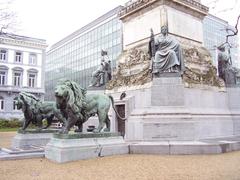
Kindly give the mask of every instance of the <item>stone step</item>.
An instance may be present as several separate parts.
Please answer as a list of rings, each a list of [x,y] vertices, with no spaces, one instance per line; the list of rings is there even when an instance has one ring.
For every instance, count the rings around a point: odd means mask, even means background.
[[[35,158],[44,157],[44,147],[40,146],[25,146],[27,147],[17,148],[0,148],[0,160],[16,160],[20,159]]]
[[[21,159],[36,158],[41,158],[45,156],[44,153],[44,152],[27,153],[17,154],[9,154],[5,152],[1,152],[0,150],[0,160],[17,160]]]
[[[18,148],[14,147],[16,148],[3,148],[1,149],[2,151],[7,153],[10,154],[18,154],[27,153],[42,152],[44,151],[44,147],[32,146],[27,146],[29,147]]]
[[[127,154],[128,152],[131,154],[152,154],[175,155],[181,155],[204,154],[216,154],[223,153],[240,150],[240,136],[235,136],[233,137],[224,137],[220,138],[206,139],[195,141],[159,141],[155,140],[149,141],[122,141],[122,143],[113,143],[113,139],[109,145],[109,143],[105,145],[100,146],[100,144],[94,141],[93,153],[91,156],[90,150],[90,146],[82,143],[82,141],[78,143],[79,149],[76,149],[76,145],[74,151],[76,154],[74,155],[70,152],[66,154],[67,161],[71,161],[75,160],[86,159],[97,157],[119,154]],[[0,149],[0,160],[11,160],[31,158],[38,158],[45,157],[44,147],[33,146],[23,149],[16,148],[12,149],[4,148]],[[77,143],[75,139],[65,139],[63,138],[58,141],[63,141],[69,145],[69,141]],[[60,149],[60,154],[67,152],[64,152],[73,146],[66,148]],[[72,156],[79,155],[79,152],[82,157],[69,160]],[[57,155],[56,146],[54,152],[52,155],[54,158]],[[65,162],[62,157],[59,163]],[[98,139],[101,141],[106,141],[105,138]],[[55,145],[63,145],[61,142]],[[87,150],[84,155],[83,149]],[[86,142],[89,142],[89,138],[88,138]]]
[[[130,154],[155,154],[174,155],[181,155],[202,154],[216,154],[229,152],[233,151],[240,150],[240,137],[227,137],[225,138],[211,139],[195,141],[154,141],[128,142],[129,144]]]

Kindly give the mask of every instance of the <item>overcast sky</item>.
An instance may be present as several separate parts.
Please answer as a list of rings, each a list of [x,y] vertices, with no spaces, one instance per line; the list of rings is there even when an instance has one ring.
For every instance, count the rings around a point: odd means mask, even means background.
[[[119,5],[123,5],[128,0],[60,0],[14,0],[11,8],[17,13],[19,24],[19,30],[15,33],[22,35],[39,38],[46,39],[49,46],[50,46],[63,38],[73,32],[105,13]],[[237,16],[240,12],[240,0],[202,0],[202,2],[210,7],[210,11],[215,15],[225,19],[231,23],[229,24],[235,25],[236,20]]]

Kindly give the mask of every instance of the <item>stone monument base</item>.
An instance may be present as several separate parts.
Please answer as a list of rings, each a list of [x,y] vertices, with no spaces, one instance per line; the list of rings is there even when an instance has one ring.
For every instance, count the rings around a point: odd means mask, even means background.
[[[45,151],[45,156],[46,158],[56,162],[61,163],[80,160],[105,156],[125,154],[129,154],[129,149],[128,144],[124,142],[123,137],[118,135],[117,133],[81,133],[79,134],[67,134],[69,135],[61,134],[54,134],[53,138],[50,141],[46,146]]]
[[[59,131],[55,129],[45,129],[40,131],[32,130],[34,129],[29,129],[24,131],[19,129],[17,135],[13,138],[12,143],[12,148],[23,148],[27,146],[44,146],[49,142],[52,137],[53,133],[55,133]]]
[[[240,137],[238,136],[235,136],[231,137],[225,137],[219,138],[209,139],[194,141],[141,141],[129,142],[129,148],[130,154],[152,154],[173,155],[183,155],[204,154],[214,154],[225,153],[233,151],[239,151],[240,147]]]
[[[240,136],[240,104],[238,100],[240,97],[240,87],[223,89],[214,89],[210,87],[194,88],[186,88],[183,83],[181,77],[161,77],[159,78],[154,78],[150,86],[142,89],[137,89],[125,90],[126,98],[120,100],[119,98],[122,92],[115,90],[117,91],[107,92],[114,97],[116,107],[121,105],[127,119],[124,123],[125,129],[125,137],[127,141],[199,141],[206,139]],[[113,122],[118,125],[120,122],[113,111]],[[119,130],[117,125],[115,131],[119,131]]]

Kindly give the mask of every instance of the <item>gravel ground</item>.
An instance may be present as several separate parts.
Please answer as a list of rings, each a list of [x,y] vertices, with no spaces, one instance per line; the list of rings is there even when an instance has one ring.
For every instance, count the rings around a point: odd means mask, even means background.
[[[16,132],[0,132],[0,147],[11,147],[11,142],[12,138],[16,135]],[[0,178],[1,180],[1,176]]]
[[[149,155],[128,155],[108,157],[86,160],[62,164],[57,164],[45,159],[33,159],[9,161],[0,161],[0,180],[23,180],[36,179],[47,180],[49,179],[53,180],[57,179],[70,180],[93,180],[97,179],[102,180],[130,180],[134,179],[151,180],[162,180],[160,179],[169,180],[240,180],[240,152],[234,152],[225,154],[217,155],[187,156],[171,156]]]
[[[67,180],[93,180],[97,179],[102,180],[129,180],[133,179],[154,180],[193,180],[240,180],[240,152],[234,152],[230,153],[215,155],[168,156],[158,155],[127,155],[108,157],[104,157],[95,159],[85,160],[62,164],[57,164],[43,158],[22,160],[0,161],[0,180],[27,180],[31,179],[42,180],[49,180],[47,179],[56,180],[60,179]],[[0,146],[8,143],[2,143],[3,138],[3,134],[0,132]],[[9,136],[8,132],[4,134]]]

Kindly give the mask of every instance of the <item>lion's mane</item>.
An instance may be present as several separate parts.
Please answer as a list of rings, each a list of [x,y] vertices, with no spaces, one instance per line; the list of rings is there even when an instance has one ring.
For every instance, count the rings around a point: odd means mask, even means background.
[[[25,118],[29,118],[33,120],[35,119],[35,114],[38,112],[36,112],[38,108],[37,107],[40,102],[40,99],[31,94],[25,92],[21,92],[19,95],[19,97],[22,102],[26,108],[22,109],[24,114]]]
[[[74,104],[76,104],[78,108],[83,109],[86,107],[86,99],[85,101],[87,90],[83,88],[78,85],[78,84],[74,82],[69,80],[65,80],[65,81],[59,83],[58,85],[62,85],[66,86],[73,92],[74,96]]]

